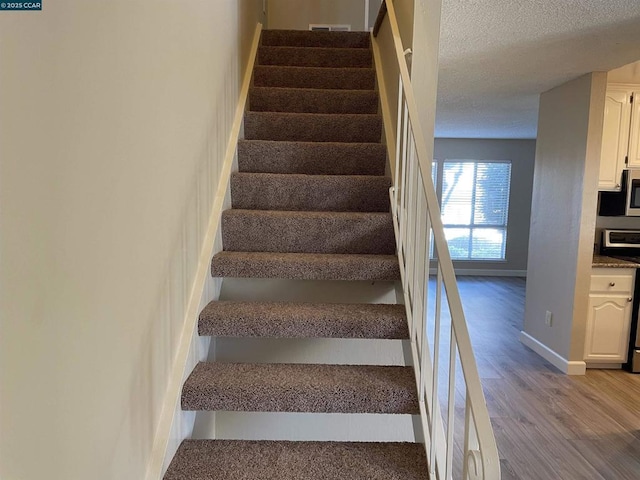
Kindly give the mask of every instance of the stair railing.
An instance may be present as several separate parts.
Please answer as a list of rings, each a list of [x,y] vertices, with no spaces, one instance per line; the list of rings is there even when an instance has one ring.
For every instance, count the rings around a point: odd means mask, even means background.
[[[442,222],[440,209],[431,175],[431,158],[420,123],[419,114],[403,49],[393,1],[382,2],[372,39],[380,89],[384,88],[385,68],[398,70],[398,100],[396,138],[388,136],[394,118],[384,118],[388,145],[395,142],[395,157],[392,147],[390,153],[394,174],[390,195],[403,290],[410,331],[412,352],[420,403],[421,421],[429,467],[430,479],[500,480],[500,469],[498,451],[481,384]],[[381,45],[377,37],[385,18],[388,18],[393,45]],[[397,65],[381,65],[380,48],[394,48]],[[435,293],[430,285],[430,267],[435,266]],[[443,308],[442,295],[444,291],[449,315]],[[388,110],[383,107],[383,116],[392,117],[393,113]]]

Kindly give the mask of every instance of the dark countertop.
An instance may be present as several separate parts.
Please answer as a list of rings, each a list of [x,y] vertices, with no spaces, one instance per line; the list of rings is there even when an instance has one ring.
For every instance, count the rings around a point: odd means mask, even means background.
[[[640,263],[620,259],[607,256],[598,255],[594,254],[592,263],[592,267],[601,268],[640,268]]]

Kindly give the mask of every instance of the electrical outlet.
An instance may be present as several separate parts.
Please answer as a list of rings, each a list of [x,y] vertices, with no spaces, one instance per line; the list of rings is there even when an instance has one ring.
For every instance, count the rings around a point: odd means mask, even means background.
[[[552,314],[550,311],[546,311],[545,318],[545,325],[549,326],[550,328],[552,325]]]

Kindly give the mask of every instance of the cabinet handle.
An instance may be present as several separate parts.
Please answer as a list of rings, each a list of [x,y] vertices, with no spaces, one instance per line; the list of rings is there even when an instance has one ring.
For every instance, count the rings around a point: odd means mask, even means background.
[[[610,287],[614,287],[615,286],[615,282],[610,282],[609,285]]]
[[[617,189],[621,188],[621,185],[620,184],[616,184],[615,188]]]
[[[632,302],[633,300],[633,298],[632,297],[628,297],[627,300],[628,302]]]

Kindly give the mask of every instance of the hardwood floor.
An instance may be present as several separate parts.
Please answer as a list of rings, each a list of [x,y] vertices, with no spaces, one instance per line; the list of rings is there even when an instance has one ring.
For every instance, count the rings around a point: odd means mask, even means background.
[[[525,279],[492,277],[459,277],[459,287],[501,458],[503,480],[640,480],[640,376],[617,370],[588,370],[586,376],[566,376],[518,341],[523,322],[525,287]]]

